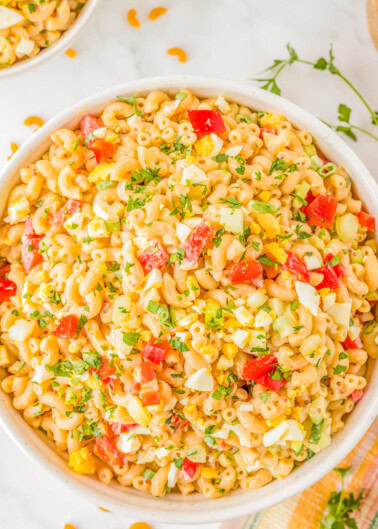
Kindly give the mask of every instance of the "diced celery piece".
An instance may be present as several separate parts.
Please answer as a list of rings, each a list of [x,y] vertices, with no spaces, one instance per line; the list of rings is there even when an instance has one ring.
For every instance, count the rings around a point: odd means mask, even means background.
[[[183,309],[176,308],[172,306],[170,306],[170,312],[171,320],[173,325],[176,326],[179,321],[183,319],[186,315],[186,311]]]
[[[304,145],[303,148],[307,156],[311,157],[317,155],[317,151],[315,145],[313,144],[309,144],[311,145]]]
[[[220,221],[227,231],[236,234],[243,234],[243,214],[241,209],[237,209],[226,207],[222,207],[220,211]]]
[[[307,194],[310,189],[310,185],[306,181],[302,181],[301,184],[298,185],[295,190],[295,198],[293,202],[293,206],[297,209],[301,208],[304,204]]]
[[[272,325],[274,331],[279,333],[282,339],[283,338],[284,338],[292,334],[293,334],[294,330],[292,325],[291,323],[286,316],[279,316],[274,321]]]
[[[205,310],[205,324],[207,328],[212,329],[219,329],[223,327],[224,323],[224,319],[220,304],[214,301],[210,300],[207,304]]]
[[[351,262],[354,264],[362,264],[363,260],[363,257],[360,249],[356,249],[358,250],[354,250],[351,254]]]
[[[314,424],[320,424],[323,419],[325,418],[326,408],[326,402],[323,396],[320,396],[310,403],[308,410],[309,411],[309,415],[311,419]]]

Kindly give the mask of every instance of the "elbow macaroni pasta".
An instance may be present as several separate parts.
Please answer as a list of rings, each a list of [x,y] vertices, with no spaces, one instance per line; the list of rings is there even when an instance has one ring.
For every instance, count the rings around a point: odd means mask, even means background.
[[[0,5],[0,18],[2,22],[0,32],[0,69],[9,67],[18,62],[34,57],[44,49],[55,43],[67,29],[71,27],[87,0],[62,0],[58,2],[54,0],[42,2],[38,0],[3,0]]]
[[[329,162],[330,174],[324,173],[322,156],[308,131],[299,131],[281,115],[254,111],[221,98],[202,100],[184,89],[174,98],[158,90],[143,97],[128,97],[106,106],[90,131],[61,129],[52,134],[50,149],[30,167],[21,170],[21,183],[12,190],[0,232],[0,300],[0,385],[29,424],[43,431],[59,450],[69,453],[69,465],[78,473],[95,473],[105,485],[113,480],[159,497],[173,490],[185,495],[197,492],[216,499],[238,487],[254,490],[289,474],[293,468],[327,446],[363,393],[368,357],[378,358],[377,302],[378,298],[378,264],[372,231],[358,221],[362,205],[352,194],[350,179],[343,169]],[[76,1],[63,0],[55,12],[55,1],[37,7],[25,24],[9,30],[13,47],[26,33],[41,47],[41,31],[56,37],[74,21]],[[219,110],[225,129],[217,133],[197,134],[188,110]],[[322,226],[309,211],[312,201],[325,196],[337,202],[335,225]],[[246,264],[259,269],[259,278],[241,269]],[[24,10],[23,2],[10,1],[9,5]],[[5,286],[15,289],[7,295]]]

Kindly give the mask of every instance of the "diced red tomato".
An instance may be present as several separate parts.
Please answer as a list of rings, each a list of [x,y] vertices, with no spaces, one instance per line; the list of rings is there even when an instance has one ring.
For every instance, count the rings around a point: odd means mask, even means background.
[[[116,145],[112,144],[101,139],[89,140],[88,144],[89,148],[94,152],[97,163],[100,163],[101,159],[111,157],[113,156],[116,150]]]
[[[156,378],[156,374],[154,366],[152,362],[148,360],[145,361],[141,363],[141,382],[144,383],[150,382],[150,381],[155,379]]]
[[[375,229],[375,218],[372,216],[364,212],[359,212],[357,215],[359,222],[360,226],[365,228],[369,231],[374,231]]]
[[[189,119],[193,127],[194,132],[199,136],[208,134],[213,133],[217,133],[224,132],[226,128],[221,115],[219,111],[211,110],[188,110]]]
[[[307,282],[310,282],[310,275],[308,270],[304,262],[296,255],[289,251],[286,252],[288,257],[286,263],[281,267],[288,270],[293,274],[298,277],[299,280]]]
[[[198,224],[192,233],[182,246],[185,251],[185,256],[186,260],[192,263],[196,262],[200,256],[202,252],[209,240],[214,229],[203,221],[199,224]]]
[[[111,465],[122,466],[124,465],[125,461],[124,457],[113,444],[112,440],[102,437],[96,437],[96,447],[99,454],[101,458],[110,463]]]
[[[352,340],[348,335],[346,339],[343,343],[342,341],[342,345],[345,350],[348,349],[359,349],[363,347],[363,344],[361,338],[359,337],[353,340]]]
[[[141,385],[140,396],[142,401],[142,405],[145,406],[155,405],[160,403],[160,394],[158,382],[156,378],[155,379]]]
[[[81,132],[85,139],[89,134],[91,134],[97,129],[102,127],[103,126],[98,119],[91,115],[85,115],[81,120],[80,124]]]
[[[32,238],[35,237],[39,237],[35,234],[33,226],[32,219],[33,218],[29,217],[26,220],[24,230],[24,237],[28,237]]]
[[[113,434],[115,435],[119,435],[122,433],[128,432],[134,428],[138,426],[138,424],[137,423],[131,424],[126,424],[114,422],[112,423],[111,424],[111,429]]]
[[[356,389],[352,392],[351,396],[354,403],[357,403],[363,396],[363,391],[360,389]]]
[[[17,286],[16,283],[10,280],[0,280],[0,303],[1,303],[10,299],[11,297],[15,295],[17,290]]]
[[[142,352],[142,356],[143,358],[152,362],[156,364],[161,364],[167,353],[169,349],[169,345],[168,341],[164,340],[159,340],[151,339],[145,346]]]
[[[264,139],[263,137],[263,133],[268,133],[277,135],[278,134],[278,130],[277,129],[267,128],[262,128],[260,129],[260,133],[259,135],[260,139]]]
[[[371,305],[369,306],[374,306],[376,302],[376,300],[368,300],[368,303]]]
[[[102,304],[101,311],[99,312],[103,313],[107,311],[110,306],[110,303],[109,302],[105,302]]]
[[[67,217],[72,215],[80,209],[81,205],[79,201],[72,200],[68,200],[66,204],[62,207],[55,213],[51,215],[51,223],[60,225],[64,223],[67,219]]]
[[[200,463],[191,461],[187,458],[185,458],[182,465],[182,471],[179,475],[183,475],[183,479],[191,480],[194,476]]]
[[[329,195],[319,195],[309,204],[305,207],[305,212],[308,217],[308,224],[331,229],[334,223],[337,205],[338,202],[336,198]]]
[[[169,258],[169,254],[161,243],[158,240],[153,246],[149,248],[141,254],[138,258],[139,262],[140,262],[145,273],[149,273],[152,269],[156,268],[160,269],[168,262]]]
[[[336,274],[332,266],[328,265],[320,268],[316,270],[316,274],[317,273],[323,274],[323,279],[320,284],[316,285],[315,289],[319,290],[324,288],[328,288],[331,290],[335,290],[340,287],[341,283]]]
[[[315,199],[315,198],[309,190],[306,196],[305,200],[307,204],[302,206],[300,209],[301,212],[306,213],[306,209]]]
[[[43,256],[39,252],[39,246],[40,242],[43,237],[39,236],[35,236],[32,238],[28,237],[24,238],[22,248],[22,263],[26,273],[28,273],[37,265],[43,261]]]
[[[77,326],[80,319],[75,315],[67,315],[62,318],[58,323],[53,333],[54,336],[65,339],[70,339],[74,337],[77,330]]]
[[[267,374],[257,379],[256,382],[273,391],[277,391],[286,385],[287,381],[283,378],[279,380],[276,380],[270,377],[273,373],[269,374]]]
[[[230,272],[229,278],[232,283],[242,282],[246,282],[250,283],[258,288],[262,288],[264,283],[263,282],[263,268],[261,263],[252,259],[245,259],[240,262],[235,264],[232,268]]]
[[[261,377],[268,374],[272,369],[274,365],[278,364],[277,358],[272,355],[268,355],[261,357],[257,358],[245,365],[243,371],[243,378],[247,380],[256,380]]]
[[[9,264],[5,264],[0,270],[0,277],[4,277],[7,273],[9,273],[11,269],[11,265]]]
[[[333,269],[337,277],[340,278],[344,277],[346,275],[346,271],[344,266],[341,262],[335,265],[331,265],[331,260],[335,257],[331,252],[326,255],[324,259],[325,264],[331,266]]]

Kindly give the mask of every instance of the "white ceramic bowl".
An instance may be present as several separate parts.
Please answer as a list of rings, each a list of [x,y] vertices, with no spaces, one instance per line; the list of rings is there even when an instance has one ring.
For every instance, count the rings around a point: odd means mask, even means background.
[[[81,10],[78,16],[71,27],[63,33],[61,37],[53,44],[49,47],[44,49],[34,57],[15,63],[11,66],[0,70],[0,79],[25,71],[32,67],[36,66],[63,50],[66,50],[73,41],[77,38],[79,34],[88,23],[96,8],[100,0],[88,0]]]
[[[115,483],[106,487],[95,478],[76,474],[70,471],[61,455],[56,452],[43,435],[29,426],[11,405],[9,397],[0,391],[0,421],[15,443],[31,458],[52,474],[65,482],[72,491],[85,496],[95,504],[142,520],[172,523],[176,525],[208,523],[239,517],[263,510],[285,500],[309,487],[337,465],[352,449],[367,430],[375,418],[378,402],[378,362],[370,367],[370,380],[364,396],[347,420],[345,428],[334,436],[330,446],[297,469],[283,480],[276,480],[259,490],[247,491],[239,489],[221,499],[209,500],[199,494],[184,497],[175,493],[159,499],[142,493],[132,488],[125,488]],[[247,84],[204,77],[176,77],[158,77],[127,83],[105,91],[76,104],[48,122],[27,141],[12,158],[0,175],[0,210],[4,208],[9,191],[18,181],[18,170],[38,158],[48,147],[50,134],[58,128],[76,126],[85,113],[96,113],[120,94],[132,95],[136,93],[142,95],[157,89],[174,94],[186,86],[199,96],[210,97],[220,95],[252,108],[280,112],[298,127],[309,131],[327,158],[336,163],[343,165],[352,178],[358,193],[370,212],[378,215],[378,192],[377,185],[364,165],[341,139],[320,121],[287,100]]]

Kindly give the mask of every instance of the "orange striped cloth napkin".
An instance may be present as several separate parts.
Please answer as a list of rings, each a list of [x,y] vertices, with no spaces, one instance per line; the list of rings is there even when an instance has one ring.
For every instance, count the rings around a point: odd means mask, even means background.
[[[280,504],[265,511],[241,519],[237,519],[223,523],[219,529],[318,529],[318,521],[332,491],[338,489],[340,482],[337,472],[331,472],[311,487],[300,494]],[[345,479],[345,491],[357,493],[364,488],[365,495],[361,505],[361,513],[357,513],[356,520],[359,529],[378,529],[378,418],[368,432],[354,449],[338,467],[350,467],[350,471]]]

